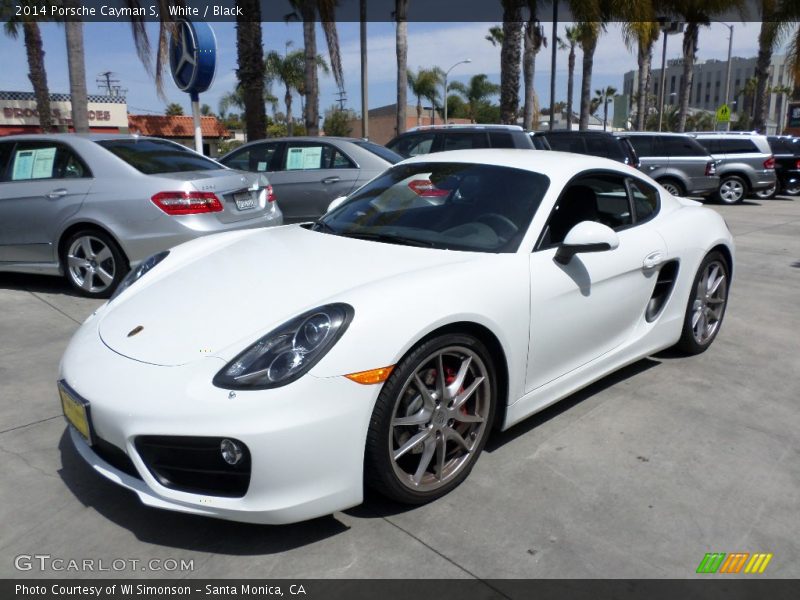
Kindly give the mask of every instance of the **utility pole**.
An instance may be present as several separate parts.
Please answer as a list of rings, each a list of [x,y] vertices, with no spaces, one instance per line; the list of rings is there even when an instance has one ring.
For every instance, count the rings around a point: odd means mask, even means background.
[[[548,129],[552,132],[554,128],[555,110],[555,84],[557,57],[557,45],[558,7],[558,0],[553,0],[553,19],[552,26],[551,49],[551,65],[550,88],[550,116]]]
[[[367,0],[360,0],[360,34],[361,56],[361,100],[362,122],[362,137],[368,140],[369,136],[368,103],[368,73],[367,50]]]

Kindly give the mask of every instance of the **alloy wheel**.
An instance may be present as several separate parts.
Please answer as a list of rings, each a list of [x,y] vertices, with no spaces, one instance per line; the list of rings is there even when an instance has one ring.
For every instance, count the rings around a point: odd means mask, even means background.
[[[756,191],[755,194],[758,198],[763,199],[769,199],[776,195],[776,184],[771,187],[763,190]]]
[[[488,371],[478,354],[463,346],[451,346],[436,351],[420,362],[401,389],[394,406],[388,440],[388,449],[395,474],[404,486],[417,492],[429,492],[445,486],[458,476],[472,461],[486,433],[491,406],[491,388]]]
[[[75,239],[67,250],[67,268],[71,279],[77,287],[91,294],[99,294],[107,290],[114,280],[117,268],[112,251],[103,240],[91,235],[85,235]]]
[[[681,196],[681,191],[676,184],[671,182],[667,181],[662,183],[661,182],[662,187],[672,195],[675,196]]]
[[[719,261],[712,261],[707,266],[697,285],[692,315],[691,324],[694,340],[700,345],[705,345],[713,338],[722,320],[727,300],[727,278],[725,266]]]
[[[745,191],[744,185],[737,179],[727,179],[720,185],[719,192],[720,198],[726,203],[732,204],[737,203],[743,198]]]

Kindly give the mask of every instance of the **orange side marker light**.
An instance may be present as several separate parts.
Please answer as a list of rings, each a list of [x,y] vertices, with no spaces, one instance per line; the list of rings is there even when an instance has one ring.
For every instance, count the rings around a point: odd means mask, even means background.
[[[364,385],[369,385],[381,383],[388,379],[394,368],[394,365],[345,375],[345,377],[357,383]]]

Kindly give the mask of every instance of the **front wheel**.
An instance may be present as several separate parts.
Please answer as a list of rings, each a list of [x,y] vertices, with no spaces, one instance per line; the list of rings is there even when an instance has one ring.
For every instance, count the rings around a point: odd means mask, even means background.
[[[366,484],[388,497],[403,503],[422,504],[443,496],[465,480],[485,445],[494,417],[497,389],[495,367],[484,345],[472,336],[457,334],[447,334],[424,342],[409,353],[398,365],[380,393],[370,421],[365,458]]]
[[[688,354],[699,354],[708,349],[718,333],[721,326],[727,304],[729,284],[729,266],[720,252],[715,251],[708,254],[702,262],[695,277],[686,310],[681,338],[676,347]]]

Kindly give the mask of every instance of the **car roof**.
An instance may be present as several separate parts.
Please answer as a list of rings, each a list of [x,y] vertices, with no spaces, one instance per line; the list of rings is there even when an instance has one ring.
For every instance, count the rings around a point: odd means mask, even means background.
[[[141,136],[134,134],[93,133],[40,133],[36,134],[16,134],[2,137],[2,140],[13,140],[17,141],[21,140],[28,141],[45,140],[49,139],[54,140],[68,141],[78,139],[93,141],[97,141],[123,139],[129,139],[133,140],[140,139],[164,139],[151,136]]]

